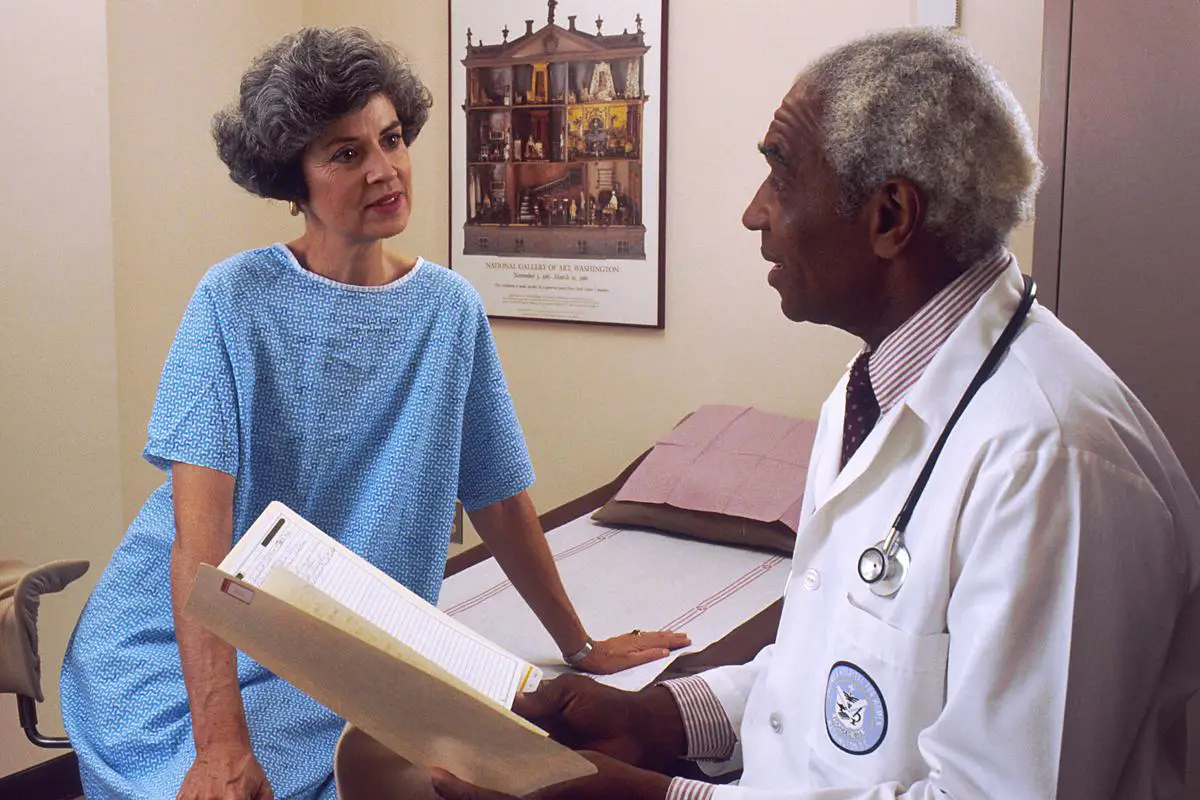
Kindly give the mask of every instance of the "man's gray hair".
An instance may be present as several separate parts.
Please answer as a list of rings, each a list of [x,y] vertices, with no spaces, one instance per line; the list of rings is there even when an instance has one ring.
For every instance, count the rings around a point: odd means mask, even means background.
[[[869,36],[831,51],[800,75],[820,104],[824,152],[840,180],[842,213],[853,213],[876,188],[889,178],[904,177],[915,183],[926,196],[925,228],[941,240],[949,256],[964,268],[998,251],[1015,225],[1031,220],[1042,170],[1028,121],[1010,90],[980,58],[953,34],[933,29],[909,28]]]
[[[303,150],[340,116],[363,109],[375,94],[384,94],[396,108],[406,146],[411,144],[428,118],[433,96],[397,51],[360,28],[336,28],[306,28],[286,37],[256,57],[241,79],[239,102],[215,115],[212,128],[219,155],[229,169],[232,180],[255,195],[287,201],[307,201],[308,194],[301,167]]]

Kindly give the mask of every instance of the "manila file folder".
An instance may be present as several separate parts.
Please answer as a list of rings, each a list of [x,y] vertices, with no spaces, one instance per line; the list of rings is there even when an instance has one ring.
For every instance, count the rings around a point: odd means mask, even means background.
[[[275,568],[262,587],[254,586],[207,564],[201,566],[185,609],[192,618],[414,765],[443,767],[473,784],[520,796],[549,785],[594,773],[596,768],[583,757],[550,739],[543,731],[473,689],[284,569]]]

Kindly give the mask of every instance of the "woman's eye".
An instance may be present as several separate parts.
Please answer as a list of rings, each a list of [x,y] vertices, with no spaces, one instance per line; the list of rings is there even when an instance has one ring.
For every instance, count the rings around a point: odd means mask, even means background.
[[[384,142],[389,149],[394,149],[398,147],[402,141],[402,136],[398,133],[391,133],[386,136]]]
[[[353,148],[344,148],[344,149],[337,151],[332,158],[333,161],[341,163],[348,163],[353,160],[357,153]]]

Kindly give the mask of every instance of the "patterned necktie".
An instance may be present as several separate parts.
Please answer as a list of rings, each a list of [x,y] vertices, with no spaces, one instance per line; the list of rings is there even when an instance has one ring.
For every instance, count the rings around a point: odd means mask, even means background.
[[[851,368],[848,381],[843,435],[841,464],[843,468],[874,426],[880,415],[880,408],[870,383],[868,368],[869,353],[865,350],[856,359]]]

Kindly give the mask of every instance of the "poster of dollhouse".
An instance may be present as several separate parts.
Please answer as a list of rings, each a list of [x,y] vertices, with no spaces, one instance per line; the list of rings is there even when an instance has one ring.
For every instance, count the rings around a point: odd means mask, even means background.
[[[666,0],[450,0],[451,145],[451,267],[468,278],[481,294],[490,316],[661,327],[663,299],[663,146],[665,139],[664,69]]]

